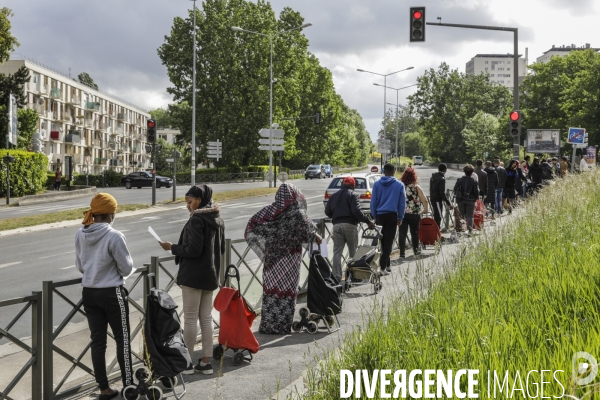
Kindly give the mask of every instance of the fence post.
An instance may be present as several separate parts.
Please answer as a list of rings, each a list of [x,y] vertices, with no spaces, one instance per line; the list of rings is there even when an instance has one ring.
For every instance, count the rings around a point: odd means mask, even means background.
[[[159,265],[159,257],[157,256],[151,256],[151,261],[148,272],[150,274],[154,274],[156,287],[158,289],[160,288],[159,279],[159,274],[160,270]]]
[[[53,396],[53,281],[43,281],[42,298],[42,351],[43,397],[44,400],[51,400]]]
[[[226,269],[231,263],[231,255],[232,239],[225,239],[225,252],[223,260],[223,269],[221,267],[219,280],[222,282],[223,286],[230,286],[230,279],[228,275],[226,275]]]
[[[43,347],[41,342],[42,336],[42,292],[38,291],[31,292],[36,298],[36,299],[32,306],[32,352],[36,358],[32,366],[31,377],[32,382],[31,393],[31,400],[41,400],[42,396],[42,363],[43,358],[42,351]]]
[[[448,231],[450,228],[450,211],[448,207],[446,207],[446,212],[444,218],[445,227]],[[450,189],[447,189],[446,192],[446,196],[449,200],[450,194]]]

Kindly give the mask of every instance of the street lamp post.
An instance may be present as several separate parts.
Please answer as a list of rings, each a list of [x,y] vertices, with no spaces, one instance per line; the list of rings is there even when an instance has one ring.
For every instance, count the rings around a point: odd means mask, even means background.
[[[196,39],[196,0],[190,0],[194,2],[193,11],[194,15],[193,22],[193,74],[192,81],[193,79],[192,98],[192,129],[191,133],[192,137],[191,147],[192,145],[191,162],[191,185],[195,186],[196,160],[195,156],[196,154],[195,138],[196,116],[196,56],[197,58],[196,51],[197,46]]]
[[[269,38],[270,46],[270,103],[269,110],[270,108],[269,125],[269,173],[271,177],[269,181],[269,188],[274,186],[275,177],[273,173],[273,154],[272,147],[273,111],[273,38],[287,32],[298,30],[311,26],[311,23],[307,23],[300,26],[283,31],[279,31],[274,34],[264,34],[259,32],[243,29],[243,28],[234,26],[231,29],[235,31],[250,33],[255,34]]]

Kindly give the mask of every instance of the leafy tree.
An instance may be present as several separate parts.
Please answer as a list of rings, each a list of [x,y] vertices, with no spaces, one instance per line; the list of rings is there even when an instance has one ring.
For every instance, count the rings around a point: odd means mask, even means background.
[[[171,116],[168,109],[162,108],[157,108],[149,111],[151,118],[156,119],[158,126],[162,128],[174,127]]]
[[[15,97],[17,103],[17,107],[21,108],[25,106],[27,100],[24,92],[23,87],[29,80],[29,70],[23,66],[17,70],[14,74],[0,74],[0,128],[0,146],[3,146],[6,141],[6,137],[7,129],[5,128],[8,124],[7,106],[9,99],[9,95],[12,93]]]
[[[507,148],[505,139],[507,135],[501,124],[496,116],[480,111],[476,115],[468,120],[465,127],[462,132],[463,137],[467,150],[467,155],[470,160],[480,158],[485,160],[496,156],[505,159],[510,156],[507,152]]]
[[[11,25],[10,18],[14,15],[11,9],[4,7],[0,9],[0,63],[4,63],[6,61],[10,59],[10,54],[14,49],[20,45],[16,38],[11,34]]]
[[[36,130],[39,118],[38,114],[35,110],[27,108],[18,109],[17,115],[18,119],[18,129],[17,127],[18,135],[18,149],[26,150],[31,148],[31,141],[32,137]]]
[[[425,138],[421,130],[416,132],[408,132],[403,135],[405,154],[407,157],[411,157],[415,155],[420,155],[424,157],[424,159],[428,159],[428,152],[427,143]]]
[[[78,75],[78,78],[79,82],[87,86],[96,89],[94,90],[99,90],[98,86],[87,72],[83,72]]]
[[[156,143],[162,145],[161,151],[157,153],[157,158],[156,169],[159,175],[172,176],[173,164],[166,161],[169,158],[173,158],[174,150],[178,150],[177,146],[171,144],[167,142],[163,139],[159,138]],[[179,159],[178,161],[178,169],[181,171]]]

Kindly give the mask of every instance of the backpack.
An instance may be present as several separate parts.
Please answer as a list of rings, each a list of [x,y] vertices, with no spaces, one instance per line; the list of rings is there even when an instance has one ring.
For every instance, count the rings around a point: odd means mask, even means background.
[[[457,201],[464,200],[469,200],[471,195],[471,193],[472,185],[468,186],[467,185],[467,189],[466,193],[463,193],[462,184],[462,179],[464,178],[460,178],[457,182],[455,186],[455,198]]]

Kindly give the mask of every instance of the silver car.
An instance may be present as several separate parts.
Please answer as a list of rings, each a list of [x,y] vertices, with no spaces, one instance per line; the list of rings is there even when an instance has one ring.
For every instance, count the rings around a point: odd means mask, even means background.
[[[351,176],[355,179],[356,183],[355,192],[359,195],[361,212],[370,212],[370,205],[372,194],[373,185],[383,176],[381,174],[369,173],[361,173],[359,174],[346,174],[334,177],[328,188],[326,190],[323,202],[325,208],[328,201],[331,196],[341,188],[344,177]]]

